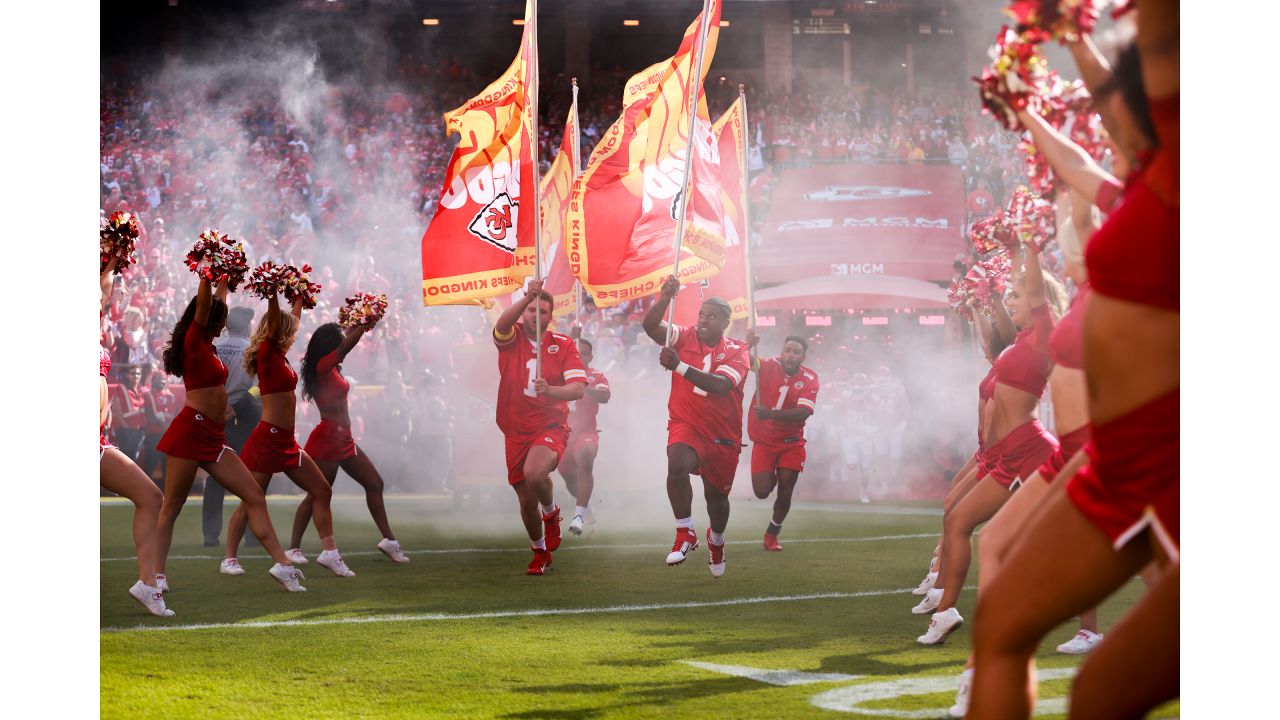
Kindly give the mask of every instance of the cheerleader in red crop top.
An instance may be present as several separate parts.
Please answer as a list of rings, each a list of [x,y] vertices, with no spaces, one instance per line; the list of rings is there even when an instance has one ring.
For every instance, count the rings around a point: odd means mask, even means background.
[[[158,583],[163,591],[168,589],[164,569],[172,539],[174,525],[190,491],[197,469],[203,469],[219,483],[241,499],[241,506],[255,535],[276,563],[268,573],[291,593],[306,590],[298,582],[303,576],[292,565],[279,542],[268,514],[264,492],[236,453],[225,445],[224,427],[227,405],[226,381],[228,371],[215,354],[212,342],[224,329],[227,313],[225,280],[219,283],[217,298],[208,280],[201,278],[197,296],[193,298],[174,328],[171,340],[162,354],[166,373],[182,378],[186,391],[186,405],[174,419],[156,447],[168,456],[164,500],[160,511]]]
[[[162,499],[161,491],[133,460],[108,442],[103,433],[110,416],[107,383],[111,365],[110,353],[100,346],[100,485],[113,493],[129,499],[135,506],[132,528],[137,559],[138,579],[129,589],[129,595],[152,614],[163,617],[173,616],[174,612],[166,607],[162,593],[156,585],[157,552],[156,547],[156,526]],[[117,260],[113,258],[101,273],[102,301],[104,306],[111,290],[111,280]]]
[[[303,397],[311,399],[319,410],[320,421],[310,434],[304,448],[305,454],[313,459],[330,487],[335,483],[339,467],[364,488],[369,511],[383,538],[376,547],[398,564],[409,562],[390,527],[383,497],[384,482],[369,456],[356,445],[351,433],[351,422],[347,401],[350,385],[340,372],[341,364],[366,331],[358,327],[344,329],[336,323],[327,323],[316,329],[308,344],[302,364]],[[305,562],[300,545],[318,498],[309,493],[296,510],[289,552],[296,561]]]
[[[1179,344],[1178,5],[1139,1],[1137,44],[1118,55],[1108,93],[1099,98],[1123,124],[1116,138],[1150,159],[1128,177],[1122,201],[1090,241],[1085,256],[1091,287],[1083,321],[1083,344],[1092,435],[1085,449],[1089,465],[1073,476],[1064,468],[1065,492],[1050,494],[979,602],[975,648],[977,666],[969,712],[971,717],[1027,716],[1031,699],[1026,692],[1029,663],[1042,638],[1061,622],[1107,598],[1153,559],[1174,566],[1178,559],[1179,441]],[[1076,679],[1070,703],[1073,717],[1144,716],[1147,710],[1178,693],[1177,590],[1158,578],[1155,586],[1088,657]],[[1122,669],[1141,663],[1146,672],[1125,683],[1113,682]]]
[[[315,523],[323,548],[316,562],[340,577],[352,577],[356,574],[348,568],[338,551],[334,536],[331,503],[332,489],[314,460],[297,445],[295,433],[296,389],[298,378],[285,356],[296,338],[302,307],[301,301],[295,301],[289,313],[282,312],[277,297],[273,295],[268,301],[268,309],[255,330],[243,357],[245,372],[258,377],[262,408],[261,420],[244,445],[242,459],[265,494],[274,473],[281,472],[306,492],[313,502]],[[238,547],[244,533],[246,518],[241,508],[237,508],[228,523],[226,556],[221,562],[220,573],[230,575],[245,574],[237,559]]]
[[[1011,492],[1027,481],[1056,448],[1056,440],[1044,430],[1038,419],[1039,400],[1048,382],[1051,366],[1047,347],[1055,316],[1065,310],[1065,292],[1057,281],[1041,269],[1037,251],[1028,246],[1025,271],[1019,274],[1005,300],[1005,306],[1019,331],[1013,344],[1004,350],[995,361],[995,388],[987,424],[985,460],[977,484],[945,515],[939,579],[915,610],[918,614],[935,609],[928,631],[917,639],[922,644],[940,644],[964,621],[955,606],[971,562],[973,533],[977,526],[991,519],[1009,499]],[[1023,265],[1020,257],[1013,257],[1013,268]]]

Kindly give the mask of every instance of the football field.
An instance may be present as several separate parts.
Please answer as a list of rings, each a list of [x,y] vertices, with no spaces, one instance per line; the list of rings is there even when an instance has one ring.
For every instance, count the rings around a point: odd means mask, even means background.
[[[494,507],[454,508],[448,499],[388,497],[391,521],[412,563],[395,565],[374,548],[379,537],[359,497],[335,497],[336,536],[355,578],[338,578],[313,563],[320,546],[312,529],[304,543],[307,593],[288,594],[265,573],[271,564],[260,548],[241,549],[244,577],[218,574],[222,549],[201,547],[199,499],[194,497],[179,520],[168,569],[174,618],[150,617],[125,592],[136,576],[129,530],[133,506],[114,500],[102,502],[100,610],[101,715],[110,718],[737,718],[944,717],[972,639],[967,625],[940,648],[916,645],[929,619],[909,613],[942,522],[937,504],[795,506],[785,525],[782,553],[768,553],[759,546],[770,504],[735,496],[727,538],[727,575],[717,580],[708,573],[705,541],[681,567],[665,566],[674,527],[661,513],[666,497],[612,497],[582,537],[566,536],[546,577],[525,577],[529,554],[512,495]],[[1069,623],[1053,633],[1040,653],[1042,717],[1062,717],[1068,679],[1082,659],[1053,651],[1077,629]],[[1136,579],[1101,609],[1104,633],[1143,591]],[[276,531],[287,538],[297,497],[271,498]],[[967,619],[973,615],[974,591],[968,588],[958,608]],[[695,503],[695,521],[704,533],[706,512]],[[1176,703],[1154,716],[1177,717]]]

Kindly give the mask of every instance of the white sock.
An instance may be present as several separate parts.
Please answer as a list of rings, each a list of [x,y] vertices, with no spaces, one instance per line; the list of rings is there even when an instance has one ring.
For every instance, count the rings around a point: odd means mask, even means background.
[[[581,517],[585,517],[587,513],[588,509],[586,506],[579,505],[575,507],[575,515]]]
[[[531,547],[536,550],[546,550],[545,539],[545,535],[534,542],[532,540]]]
[[[554,502],[549,506],[544,505],[540,505],[541,512],[545,515],[551,514],[557,510],[558,506]]]
[[[974,672],[974,668],[966,668],[961,675],[961,683],[969,683],[972,679]]]
[[[712,545],[723,545],[725,541],[723,533],[719,533],[712,530],[709,535],[709,539]]]
[[[693,521],[691,516],[689,517],[676,519],[676,524],[677,528],[680,528],[692,530],[693,528]]]

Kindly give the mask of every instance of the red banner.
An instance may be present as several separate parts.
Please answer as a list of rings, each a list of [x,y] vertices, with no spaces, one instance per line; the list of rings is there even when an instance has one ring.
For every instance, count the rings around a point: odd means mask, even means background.
[[[724,240],[719,219],[721,214],[718,172],[718,153],[700,86],[714,55],[719,30],[720,0],[713,0],[708,18],[699,17],[686,30],[677,54],[631,77],[624,90],[623,111],[592,152],[586,168],[573,187],[567,221],[570,265],[598,306],[605,307],[656,293],[665,277],[672,274],[673,247],[688,147],[689,87],[694,71],[696,47],[702,21],[707,22],[707,35],[698,95],[690,201],[679,274],[685,283],[713,275],[723,261]]]
[[[683,288],[675,300],[675,321],[677,325],[691,325],[696,323],[699,308],[703,300],[712,297],[719,297],[728,301],[733,309],[732,319],[748,318],[747,288],[748,282],[744,253],[744,247],[748,234],[744,202],[744,183],[747,173],[742,164],[743,133],[742,100],[738,99],[717,121],[713,128],[718,144],[720,160],[720,193],[723,210],[722,227],[725,242],[723,266],[716,275]]]
[[[534,270],[534,256],[536,171],[533,165],[532,116],[526,111],[536,69],[536,39],[531,31],[530,5],[526,3],[524,32],[518,55],[504,74],[466,104],[444,115],[448,134],[458,133],[461,137],[448,166],[437,210],[421,241],[424,305],[469,304],[514,292]]]
[[[562,144],[548,171],[543,177],[540,192],[542,208],[542,233],[544,274],[544,289],[555,297],[553,315],[559,317],[577,310],[576,280],[571,271],[565,249],[564,237],[565,219],[576,170],[574,160],[578,156],[575,146],[577,117],[571,108],[566,124]]]
[[[963,227],[965,209],[963,177],[959,167],[912,165],[843,165],[788,169],[779,176],[764,227],[761,245],[753,258],[757,283],[764,285],[832,275],[889,275],[943,283],[951,278],[956,255],[966,250]]]

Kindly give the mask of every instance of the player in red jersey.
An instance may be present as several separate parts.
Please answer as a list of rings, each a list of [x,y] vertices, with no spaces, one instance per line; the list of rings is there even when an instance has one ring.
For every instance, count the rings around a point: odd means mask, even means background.
[[[743,388],[749,365],[747,343],[723,336],[731,321],[731,306],[721,298],[709,298],[701,304],[696,327],[671,327],[671,346],[666,346],[668,325],[661,319],[681,286],[673,275],[662,286],[660,298],[648,309],[642,324],[648,336],[663,347],[659,357],[660,365],[673,372],[669,403],[667,492],[676,520],[676,540],[666,560],[668,565],[680,565],[699,542],[693,526],[691,473],[701,475],[709,518],[707,537],[710,551],[709,566],[713,578],[722,576],[725,570],[724,535],[730,513],[729,496],[741,451]]]
[[[808,349],[808,342],[800,336],[787,336],[784,341],[779,357],[755,361],[752,368],[757,374],[757,387],[748,421],[748,431],[752,444],[751,468],[753,490],[759,499],[766,499],[776,486],[778,491],[770,523],[763,537],[763,547],[770,551],[782,551],[777,537],[791,505],[791,498],[806,458],[804,424],[815,411],[819,382],[818,374],[803,365]],[[759,339],[752,330],[748,336],[748,346],[754,348]]]
[[[600,405],[610,402],[611,391],[607,378],[602,372],[591,367],[593,356],[593,346],[587,339],[577,338],[578,347],[586,373],[586,387],[582,399],[569,402],[569,421],[570,433],[567,450],[559,469],[567,487],[576,500],[575,514],[568,530],[576,536],[582,533],[594,485],[593,469],[598,450],[599,436],[597,417]],[[580,332],[580,328],[574,327],[574,336]]]
[[[551,554],[560,544],[560,511],[554,500],[550,473],[555,470],[565,451],[568,439],[568,403],[582,399],[587,382],[586,371],[578,349],[570,337],[549,331],[554,301],[551,295],[542,291],[542,280],[532,280],[524,297],[502,313],[494,327],[493,338],[498,349],[499,383],[496,420],[505,437],[508,480],[519,498],[521,516],[532,543],[533,558],[527,569],[528,575],[542,575],[551,562]],[[540,340],[536,337],[535,322],[540,322],[544,333]],[[541,354],[541,377],[536,373],[537,358]]]

